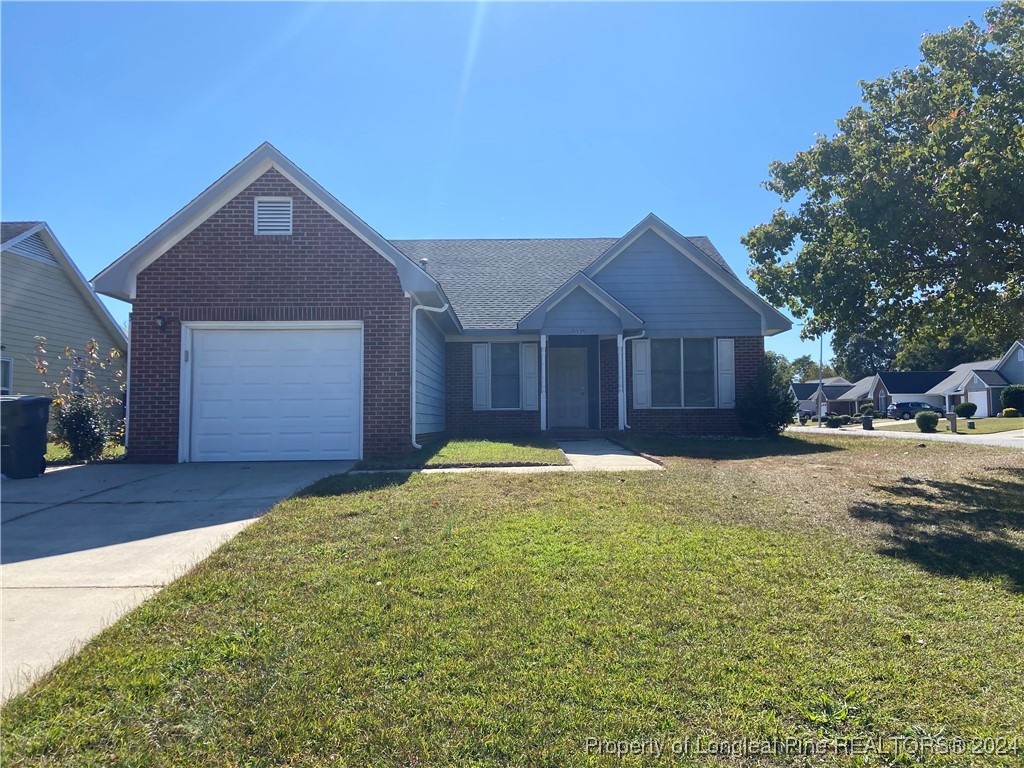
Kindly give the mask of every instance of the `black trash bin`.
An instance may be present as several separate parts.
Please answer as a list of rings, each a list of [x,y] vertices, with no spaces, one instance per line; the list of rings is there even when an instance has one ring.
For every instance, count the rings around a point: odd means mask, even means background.
[[[36,396],[2,396],[0,400],[0,469],[8,478],[17,479],[36,477],[44,472],[47,437],[46,430],[52,398]]]

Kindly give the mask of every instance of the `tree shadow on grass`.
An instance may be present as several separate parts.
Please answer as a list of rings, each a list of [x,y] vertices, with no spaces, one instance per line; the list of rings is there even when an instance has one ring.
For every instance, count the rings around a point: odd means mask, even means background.
[[[887,524],[890,529],[888,546],[880,547],[879,554],[910,561],[936,575],[1002,580],[1011,591],[1024,593],[1024,469],[1002,468],[1000,479],[974,478],[962,482],[944,481],[922,481],[909,477],[901,478],[897,486],[875,487],[889,498],[857,504],[849,512],[854,518]]]
[[[391,489],[404,484],[409,480],[413,473],[410,469],[380,472],[333,475],[322,479],[310,486],[295,494],[294,498],[324,497]]]
[[[661,436],[655,435],[629,435],[620,442],[631,450],[655,456],[718,460],[723,461],[825,453],[843,450],[839,447],[786,436],[770,439],[750,439],[701,436],[697,437]]]

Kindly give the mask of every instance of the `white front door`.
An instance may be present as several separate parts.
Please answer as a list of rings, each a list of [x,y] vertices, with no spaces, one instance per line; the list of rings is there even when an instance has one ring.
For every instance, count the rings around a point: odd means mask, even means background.
[[[551,427],[586,427],[588,411],[587,370],[587,350],[583,348],[549,348],[549,406]]]
[[[348,459],[360,459],[362,349],[360,329],[309,328],[232,328],[197,328],[191,331],[191,385],[187,460],[195,462]]]

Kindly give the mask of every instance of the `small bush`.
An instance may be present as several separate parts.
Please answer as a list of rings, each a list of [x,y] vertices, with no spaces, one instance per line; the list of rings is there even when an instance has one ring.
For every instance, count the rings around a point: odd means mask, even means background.
[[[755,379],[737,399],[737,411],[745,432],[752,435],[776,437],[791,423],[799,407],[791,395],[790,383],[785,372],[772,357],[765,357],[760,363]]]
[[[867,415],[875,410],[872,403],[865,403],[860,406],[859,411],[861,415]]]
[[[61,403],[55,410],[54,416],[58,434],[69,449],[72,459],[79,461],[88,461],[98,459],[101,455],[108,437],[108,431],[103,415],[94,402],[86,398],[71,398]]]
[[[842,419],[843,417],[833,414],[826,417],[826,426],[829,428],[839,428],[843,422]]]
[[[977,404],[972,402],[963,402],[958,404],[953,408],[957,416],[965,418],[969,418],[973,417],[977,410]]]
[[[843,425],[847,425],[851,423],[852,419],[849,415],[842,415],[841,418],[841,422]]]
[[[1004,388],[1001,393],[1000,398],[1004,411],[1004,415],[1006,409],[1013,409],[1017,411],[1024,411],[1024,385],[1018,384],[1014,384]]]
[[[918,427],[921,432],[935,432],[939,421],[939,416],[936,412],[930,411],[921,411],[916,415],[915,420]]]
[[[1020,412],[1017,408],[1009,407],[1003,409],[1002,414],[1004,418],[1016,418],[1020,416]]]

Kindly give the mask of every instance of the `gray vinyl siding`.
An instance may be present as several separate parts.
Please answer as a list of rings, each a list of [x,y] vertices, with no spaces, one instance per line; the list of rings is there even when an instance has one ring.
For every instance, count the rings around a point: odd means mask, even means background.
[[[647,231],[593,277],[594,281],[644,320],[648,335],[711,336],[756,336],[762,333],[761,316],[706,272],[652,231]]]
[[[90,339],[98,341],[103,356],[114,346],[124,354],[123,340],[112,338],[106,326],[60,266],[43,263],[4,250],[2,254],[0,292],[0,330],[3,356],[13,359],[12,394],[45,395],[44,378],[35,369],[36,347],[35,336],[46,336],[50,378],[56,378],[67,363],[61,356],[65,346],[81,351]],[[100,373],[109,385],[114,382],[111,376]],[[125,360],[123,356],[117,362],[124,370]]]
[[[622,323],[617,316],[585,290],[576,289],[546,313],[543,329],[545,333],[555,335],[564,335],[617,334],[622,330]]]
[[[426,311],[416,312],[417,333],[416,366],[416,434],[427,434],[445,430],[445,350],[444,335]]]
[[[1020,347],[1013,349],[1009,359],[998,370],[1001,375],[1011,384],[1024,384],[1024,361],[1019,360]]]

